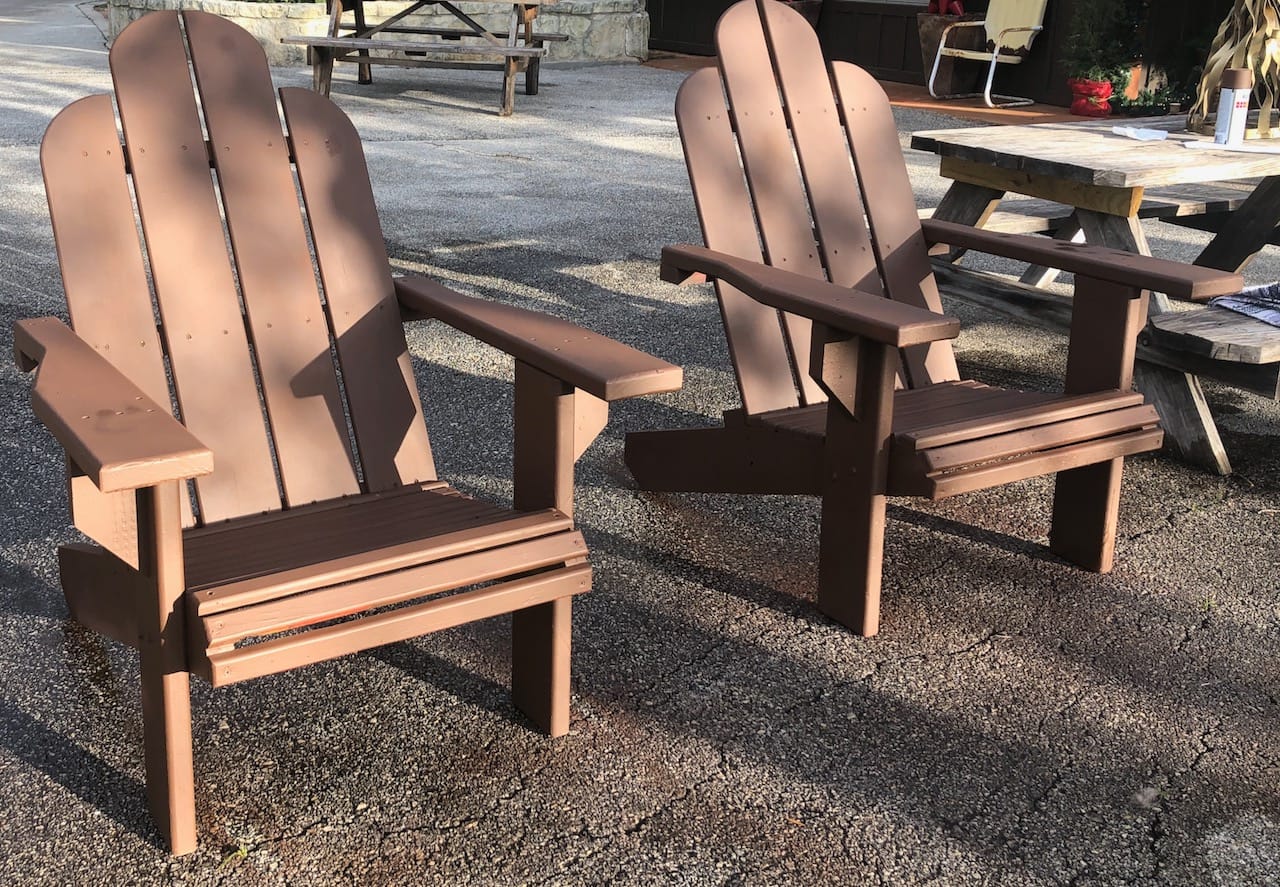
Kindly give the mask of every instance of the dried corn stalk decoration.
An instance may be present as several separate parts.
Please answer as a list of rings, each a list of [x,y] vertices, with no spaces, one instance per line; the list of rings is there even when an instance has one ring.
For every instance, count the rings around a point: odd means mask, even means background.
[[[1208,115],[1216,110],[1220,79],[1225,69],[1236,67],[1250,68],[1254,76],[1254,101],[1259,105],[1258,136],[1271,137],[1271,116],[1280,87],[1280,0],[1237,0],[1221,26],[1213,42],[1198,89],[1197,99],[1189,114],[1187,126],[1188,130],[1212,132],[1213,128],[1208,122]]]

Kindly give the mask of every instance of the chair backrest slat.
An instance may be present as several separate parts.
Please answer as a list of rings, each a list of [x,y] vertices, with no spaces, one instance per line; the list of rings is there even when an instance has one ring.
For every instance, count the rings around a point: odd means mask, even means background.
[[[812,277],[825,276],[815,238],[808,201],[781,103],[771,60],[756,10],[749,4],[739,4],[723,14],[715,30],[719,63],[736,129],[741,157],[753,201],[767,262],[771,265]],[[816,383],[808,376],[810,327],[808,320],[786,315],[786,327],[804,404],[825,400]]]
[[[176,399],[181,420],[214,452],[215,471],[195,484],[202,523],[435,479],[435,469],[359,138],[348,120],[330,101],[303,90],[282,97],[296,140],[282,130],[263,49],[247,33],[216,16],[194,11],[152,13],[130,27],[114,44],[110,59],[125,147],[121,147],[109,96],[77,102],[50,126],[41,154],[74,326],[160,404]]]
[[[404,333],[360,138],[349,119],[331,101],[307,89],[281,89],[281,100],[311,229],[366,485],[375,492],[418,481],[435,480],[436,473]]]
[[[286,504],[293,506],[359,493],[343,402],[330,352],[330,339],[285,142],[264,51],[250,33],[213,14],[192,11],[184,15],[192,66],[210,141],[224,212]]]
[[[892,111],[884,92],[866,72],[841,62],[828,70],[813,28],[795,11],[774,0],[741,0],[722,15],[715,33],[724,100],[708,74],[700,71],[687,81],[677,100],[677,112],[704,233],[709,247],[772,265],[938,312],[942,311]],[[914,387],[959,378],[949,342],[902,350],[902,380]],[[807,335],[797,318],[787,318],[789,341],[804,404],[822,400],[807,372]],[[741,354],[730,328],[735,364],[776,368],[776,360]],[[727,99],[734,138],[711,121]],[[728,221],[709,225],[708,208],[721,203]],[[726,226],[735,233],[719,245],[715,239]],[[761,245],[744,228],[754,220]],[[743,395],[747,413],[759,412]],[[728,328],[733,321],[722,299]],[[745,174],[746,193],[737,179]],[[719,188],[713,197],[708,180]]]
[[[151,14],[139,20],[116,39],[109,60],[178,401],[184,423],[215,455],[215,470],[195,483],[203,521],[209,522],[282,507],[253,367],[200,122],[192,90],[185,48],[176,14]]]
[[[682,85],[676,98],[676,113],[697,211],[707,247],[753,261],[763,261],[750,198],[738,161],[737,150],[718,71],[708,68],[692,74]],[[752,414],[798,406],[799,402],[779,313],[719,280],[715,282],[731,356],[745,409]]]
[[[1042,25],[1046,13],[1047,0],[991,0],[985,16],[985,29],[988,42],[997,44],[999,49],[1003,52],[1014,54],[1028,50],[1037,34],[1029,31],[1021,31],[1006,35],[1003,41],[999,39],[1002,31],[1009,28],[1027,28]]]
[[[813,28],[804,18],[789,14],[779,3],[766,4],[765,32],[776,78],[807,189],[822,258],[830,281],[877,295],[883,292],[853,163],[822,55],[813,51]]]
[[[110,96],[98,95],[78,100],[62,111],[48,126],[39,152],[69,314],[76,333],[133,381],[150,399],[168,408],[170,393],[123,156]],[[192,525],[193,519],[189,497],[182,497],[184,525]]]
[[[942,306],[915,205],[914,191],[910,182],[890,104],[882,88],[868,73],[851,64],[838,62],[832,66],[834,84],[859,180],[885,290],[891,299],[942,314]],[[903,358],[911,388],[959,378],[950,341],[946,340],[903,350]]]

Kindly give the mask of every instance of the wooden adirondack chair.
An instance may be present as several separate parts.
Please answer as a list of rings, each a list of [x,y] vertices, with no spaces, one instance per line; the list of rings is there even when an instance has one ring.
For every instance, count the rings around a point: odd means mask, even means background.
[[[174,854],[196,845],[188,674],[221,686],[500,614],[512,612],[512,691],[515,702],[543,730],[555,736],[568,730],[571,598],[591,587],[587,549],[572,520],[573,463],[604,425],[607,401],[679,387],[680,369],[559,320],[454,293],[429,280],[392,278],[359,139],[349,120],[329,100],[303,88],[279,91],[288,131],[282,131],[264,52],[247,32],[211,14],[148,14],[121,33],[109,54],[125,145],[120,145],[110,95],[90,96],[68,106],[47,129],[40,154],[73,331],[55,317],[16,323],[16,355],[23,369],[36,369],[33,409],[67,451],[73,522],[95,542],[60,549],[61,581],[73,618],[140,651],[147,782],[151,809]],[[472,500],[437,479],[401,319],[438,319],[515,356],[514,509]],[[138,203],[143,239],[140,250],[129,184]]]
[[[928,82],[929,93],[936,98],[951,99],[981,96],[988,107],[1012,108],[1034,104],[1034,99],[992,94],[994,77],[999,64],[1019,65],[1027,55],[1036,37],[1043,29],[1047,0],[991,0],[983,20],[956,22],[943,30]],[[940,94],[934,87],[944,58],[981,61],[988,65],[983,92]],[[986,48],[981,50],[968,49],[948,44],[949,36],[964,29],[982,27],[986,37]]]
[[[1162,438],[1155,411],[1130,390],[1136,336],[1146,317],[1146,288],[1190,296],[1232,291],[1240,277],[1106,249],[919,220],[889,103],[875,80],[847,62],[825,67],[813,31],[800,16],[774,0],[742,0],[724,14],[717,27],[719,68],[698,70],[681,86],[675,107],[706,247],[674,246],[663,250],[662,278],[674,282],[714,278],[743,407],[725,414],[723,427],[629,433],[625,458],[640,486],[649,490],[761,493],[806,493],[822,495],[818,604],[827,614],[866,636],[878,629],[886,494],[940,498],[1057,471],[1051,550],[1097,572],[1111,569],[1123,456],[1158,448]],[[1073,271],[1077,276],[1064,394],[1005,390],[960,379],[949,343],[960,327],[942,311],[928,256],[929,244],[947,244]]]

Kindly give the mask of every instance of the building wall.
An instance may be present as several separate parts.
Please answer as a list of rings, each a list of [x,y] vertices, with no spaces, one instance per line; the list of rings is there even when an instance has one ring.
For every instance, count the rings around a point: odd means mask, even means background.
[[[622,60],[647,58],[649,38],[648,18],[642,0],[560,0],[543,7],[536,22],[538,30],[568,34],[569,41],[549,44],[549,60]],[[187,8],[202,9],[236,21],[260,39],[272,64],[295,65],[305,64],[305,49],[281,44],[280,38],[287,35],[323,35],[327,20],[324,3],[245,2],[241,0],[108,0],[110,33],[113,37],[129,22],[152,10]],[[501,4],[460,2],[458,7],[488,27],[505,31],[511,7]],[[365,2],[367,19],[378,21],[404,9],[406,2]],[[456,26],[458,21],[442,11],[412,16],[406,23],[423,26]]]

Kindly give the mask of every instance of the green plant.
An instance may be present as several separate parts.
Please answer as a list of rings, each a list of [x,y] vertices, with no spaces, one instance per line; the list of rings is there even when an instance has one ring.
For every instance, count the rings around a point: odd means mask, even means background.
[[[1140,91],[1133,99],[1123,98],[1120,102],[1121,113],[1131,114],[1135,116],[1147,116],[1168,113],[1172,103],[1180,102],[1185,99],[1165,85],[1155,90],[1145,89]]]
[[[1134,60],[1141,56],[1141,41],[1150,0],[1075,0],[1067,39],[1062,51],[1061,62],[1069,79],[1110,80],[1116,92],[1122,92],[1128,85],[1130,73]]]

